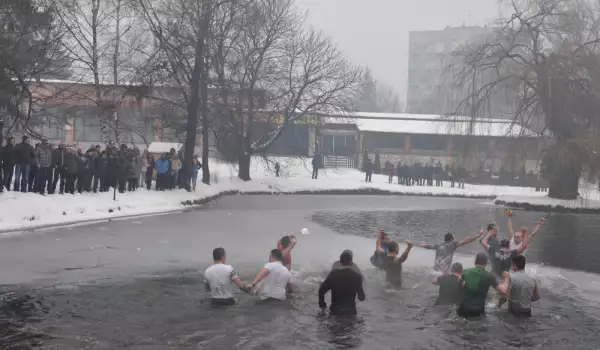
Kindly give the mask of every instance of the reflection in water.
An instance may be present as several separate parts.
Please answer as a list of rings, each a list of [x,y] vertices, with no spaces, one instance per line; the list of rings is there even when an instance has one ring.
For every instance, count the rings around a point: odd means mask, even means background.
[[[358,317],[352,317],[344,318],[322,315],[324,316],[319,317],[319,330],[318,330],[320,338],[331,344],[333,344],[343,348],[358,348],[361,346],[362,342],[364,327],[364,321]]]

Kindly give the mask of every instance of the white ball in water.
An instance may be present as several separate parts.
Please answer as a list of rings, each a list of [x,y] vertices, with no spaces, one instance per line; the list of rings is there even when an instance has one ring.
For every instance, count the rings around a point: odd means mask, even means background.
[[[301,234],[304,235],[309,235],[311,234],[307,228],[304,228],[301,230]]]

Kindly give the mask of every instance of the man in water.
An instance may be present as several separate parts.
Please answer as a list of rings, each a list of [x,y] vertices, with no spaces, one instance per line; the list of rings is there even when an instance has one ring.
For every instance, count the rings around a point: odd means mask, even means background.
[[[226,257],[224,248],[219,247],[213,250],[213,256],[214,264],[205,270],[204,275],[204,282],[206,291],[211,293],[211,304],[217,306],[230,306],[236,304],[231,290],[231,282],[238,286],[244,292],[249,293],[250,289],[242,283],[236,272],[232,266],[225,264]]]
[[[344,268],[344,266],[341,260],[341,256],[340,255],[340,260],[336,261],[332,266],[331,271],[332,272],[335,270]],[[362,273],[359,267],[353,262],[351,262],[351,266],[350,268],[362,276]],[[345,250],[344,249],[343,254],[345,253],[350,255],[350,257],[353,257],[353,252],[349,250]]]
[[[450,271],[455,250],[459,247],[470,243],[483,236],[484,232],[482,228],[478,234],[466,238],[459,241],[456,241],[452,233],[447,233],[444,238],[444,243],[440,245],[437,245],[421,243],[420,247],[427,249],[436,249],[436,254],[434,264],[434,269],[447,275]]]
[[[510,249],[510,242],[506,239],[501,239],[499,246],[489,244],[490,239],[494,238],[495,240],[497,234],[497,230],[490,230],[481,243],[491,260],[492,272],[499,278],[503,276],[503,272],[510,270],[512,263],[512,259],[517,256],[522,254],[527,248],[528,243],[533,236],[529,237],[528,241],[523,242],[518,249]]]
[[[485,316],[485,307],[487,295],[490,287],[496,289],[500,294],[505,295],[508,288],[508,277],[506,277],[503,283],[499,284],[496,278],[485,269],[488,263],[488,257],[486,253],[481,252],[476,255],[475,262],[475,267],[464,270],[462,278],[462,283],[464,290],[464,297],[457,310],[459,316],[467,318]]]
[[[284,266],[282,262],[283,256],[282,252],[278,249],[273,249],[270,253],[269,262],[261,270],[257,275],[250,287],[252,290],[256,287],[258,283],[265,279],[261,289],[258,294],[262,300],[272,299],[277,300],[286,300],[286,294],[293,291],[292,277],[289,269]]]
[[[509,283],[507,299],[508,299],[508,308],[509,312],[518,317],[531,317],[531,303],[540,299],[540,291],[539,286],[535,279],[525,273],[526,258],[523,255],[513,258],[513,273],[505,272],[505,278],[509,277]]]
[[[353,262],[353,257],[351,251],[345,250],[340,257],[341,268],[334,269],[320,286],[318,291],[319,303],[319,307],[324,310],[327,306],[325,299],[325,294],[331,290],[331,300],[330,311],[332,315],[345,316],[354,316],[357,314],[355,297],[358,297],[359,301],[365,301],[365,295],[362,284],[362,276],[353,268],[356,266]]]
[[[509,244],[510,250],[517,250],[521,247],[523,243],[528,241],[530,237],[532,240],[538,232],[546,220],[542,217],[531,234],[532,235],[528,235],[528,227],[523,227],[516,233],[513,228],[513,223],[512,219],[514,215],[512,211],[507,211],[508,223]],[[524,249],[523,254],[527,251]]]
[[[384,258],[382,267],[386,273],[386,281],[397,287],[401,287],[402,283],[402,263],[406,261],[408,257],[409,253],[413,246],[412,242],[408,241],[407,246],[405,250],[402,255],[398,257],[399,249],[399,244],[395,241],[391,241],[388,245],[388,252]]]
[[[452,264],[450,274],[445,274],[438,277],[432,283],[439,286],[439,295],[434,305],[457,305],[462,302],[464,291],[463,292],[462,282],[463,266],[459,262]]]
[[[285,267],[289,270],[291,270],[291,251],[295,246],[297,242],[295,235],[286,235],[280,239],[277,243],[277,248],[282,252],[283,258],[282,262]]]
[[[384,259],[389,250],[389,245],[391,241],[390,237],[385,233],[384,229],[380,229],[380,230],[377,236],[376,249],[373,255],[370,259],[373,266],[381,268],[383,264]]]

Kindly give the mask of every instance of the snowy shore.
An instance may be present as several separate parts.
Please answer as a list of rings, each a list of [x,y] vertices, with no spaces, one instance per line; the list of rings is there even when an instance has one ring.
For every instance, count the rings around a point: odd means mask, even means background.
[[[49,195],[43,196],[31,193],[6,192],[0,196],[0,232],[27,230],[48,226],[98,220],[115,219],[121,217],[152,214],[181,210],[188,205],[201,204],[224,193],[249,193],[276,194],[281,193],[294,194],[326,193],[333,194],[377,194],[433,196],[498,199],[508,203],[518,201],[538,203],[545,203],[549,200],[541,193],[537,193],[531,188],[496,186],[465,185],[465,189],[450,188],[448,183],[445,187],[407,186],[387,183],[387,175],[373,175],[372,183],[365,183],[363,173],[354,169],[322,169],[317,180],[311,179],[310,160],[287,158],[279,159],[283,176],[277,178],[274,174],[272,161],[266,162],[260,158],[253,159],[251,172],[252,180],[245,182],[238,179],[235,167],[229,164],[214,162],[210,163],[211,177],[211,186],[206,186],[199,181],[195,192],[180,190],[159,192],[140,189],[136,192],[118,193],[114,202],[112,192],[95,194],[89,193],[70,195]],[[600,201],[595,201],[596,208],[600,208]]]

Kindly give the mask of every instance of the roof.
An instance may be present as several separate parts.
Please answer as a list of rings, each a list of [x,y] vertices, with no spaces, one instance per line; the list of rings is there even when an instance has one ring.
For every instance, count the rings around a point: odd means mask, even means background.
[[[158,142],[151,142],[148,147],[148,152],[151,153],[168,153],[172,148],[178,151],[182,148],[182,144],[180,143]]]
[[[356,125],[360,131],[367,132],[419,134],[467,135],[501,137],[537,137],[536,133],[510,120],[496,119],[473,118],[461,116],[425,115],[417,114],[374,113],[357,112],[349,114],[343,114],[327,117],[327,123],[334,124],[346,124],[351,123]]]

